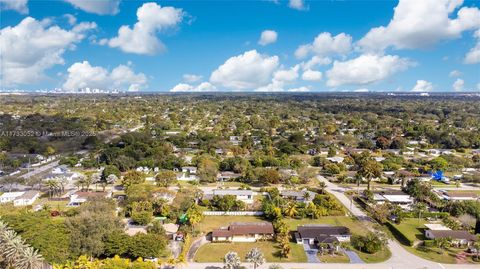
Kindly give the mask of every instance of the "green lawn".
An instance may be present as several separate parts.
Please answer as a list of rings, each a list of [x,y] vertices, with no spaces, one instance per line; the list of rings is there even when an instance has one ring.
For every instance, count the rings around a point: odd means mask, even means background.
[[[255,247],[260,249],[264,256],[267,262],[306,262],[307,258],[302,246],[294,243],[290,243],[291,247],[291,252],[288,259],[280,257],[278,244],[272,241],[261,241],[263,242],[247,243],[208,243],[202,246],[197,252],[194,258],[194,262],[222,262],[226,252],[233,251],[237,253],[242,261],[245,261],[245,257],[248,251]]]
[[[442,251],[438,248],[413,247],[405,247],[405,249],[418,256],[426,259],[429,260],[441,263],[447,263],[452,264],[456,263],[455,258],[456,254],[462,251],[463,250],[452,248],[451,248],[445,251]]]
[[[286,218],[284,219],[291,230],[296,230],[298,225],[313,224],[325,224],[339,226],[345,226],[349,228],[352,233],[359,234],[366,234],[367,230],[357,221],[349,217],[343,216],[328,216],[326,217],[322,217],[318,219],[296,219]],[[211,231],[220,227],[224,227],[228,226],[232,222],[252,222],[265,221],[263,218],[254,216],[205,216],[204,220],[196,226],[197,229],[205,234]]]
[[[67,205],[69,201],[49,201],[48,198],[42,198],[35,201],[35,202],[33,206],[39,205],[39,204],[43,205],[47,205],[50,209],[50,210],[54,210],[63,211],[67,209],[68,208]]]
[[[424,225],[427,221],[423,219],[418,220],[417,218],[408,218],[410,219],[405,219],[399,224],[392,224],[400,231],[409,239],[413,241],[415,241],[424,240],[424,231],[426,228]]]
[[[318,219],[307,219],[309,218],[301,219],[295,219],[285,218],[285,220],[291,231],[292,230],[296,230],[298,225],[313,224],[323,224],[335,226],[344,226],[349,228],[352,233],[357,234],[361,234],[363,235],[367,233],[367,230],[362,226],[360,222],[349,217],[345,216],[325,216],[327,217],[322,217]]]
[[[391,253],[389,249],[386,247],[381,251],[374,254],[370,254],[358,251],[358,250],[352,248],[359,256],[365,263],[377,263],[382,262],[387,260],[391,257]]]
[[[345,253],[341,252],[333,255],[329,254],[326,254],[322,255],[318,254],[318,257],[321,262],[328,263],[349,263],[350,261],[349,257],[345,254]]]
[[[197,229],[201,232],[206,234],[210,232],[215,229],[217,229],[220,227],[224,227],[228,226],[231,222],[253,222],[264,221],[262,218],[254,216],[205,216],[203,220],[198,224],[196,225],[196,229]]]

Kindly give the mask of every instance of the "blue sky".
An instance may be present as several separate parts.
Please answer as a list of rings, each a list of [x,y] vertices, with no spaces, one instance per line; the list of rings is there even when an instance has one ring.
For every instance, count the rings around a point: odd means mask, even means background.
[[[411,91],[480,91],[480,13],[478,1],[444,0],[360,1],[155,1],[114,0],[110,1],[82,1],[1,0],[1,90],[16,89],[32,90],[60,88],[73,91],[83,87],[127,90],[156,91]],[[120,27],[125,31],[119,34]]]

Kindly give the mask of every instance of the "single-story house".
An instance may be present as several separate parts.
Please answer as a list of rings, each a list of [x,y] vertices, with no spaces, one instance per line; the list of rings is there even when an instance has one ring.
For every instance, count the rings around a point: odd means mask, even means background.
[[[337,226],[315,225],[303,225],[297,227],[297,232],[295,232],[295,237],[297,244],[305,244],[316,245],[324,243],[331,244],[337,242],[349,242],[351,234],[349,228],[342,226]]]
[[[442,224],[438,223],[428,223],[423,225],[428,228],[426,229],[428,230],[451,230],[451,229],[447,227]]]
[[[235,196],[236,200],[242,201],[247,204],[250,204],[254,202],[254,192],[251,190],[239,190],[219,189],[215,189],[213,190],[205,191],[203,197],[203,199],[207,200],[211,200],[214,196],[218,196],[222,197],[228,195],[230,195]]]
[[[232,172],[230,171],[223,171],[217,174],[217,180],[220,181],[229,181],[233,179],[235,179],[241,177],[241,174]]]
[[[3,193],[0,197],[0,203],[6,203],[13,202],[14,206],[23,206],[32,205],[35,201],[40,195],[41,194],[37,191],[29,190],[31,191],[10,192]]]
[[[7,192],[0,195],[0,203],[5,203],[12,202],[18,197],[19,197],[25,193],[23,192]]]
[[[304,203],[310,202],[313,200],[316,194],[315,192],[309,191],[305,189],[303,190],[298,191],[292,190],[282,190],[280,193],[281,197],[282,197],[286,199],[292,199],[298,202],[306,202]]]
[[[184,181],[194,181],[199,179],[197,175],[197,167],[189,166],[185,167],[182,167],[182,168],[181,172],[177,174],[177,180]]]
[[[336,163],[341,163],[345,160],[344,159],[343,157],[336,156],[334,157],[327,157],[326,159],[331,162]]]
[[[472,200],[479,200],[480,196],[473,192],[465,191],[457,191],[437,190],[439,191],[434,191],[437,196],[441,199],[449,201],[453,201]]]
[[[40,194],[40,192],[32,190],[24,192],[21,196],[17,197],[13,202],[15,207],[16,206],[26,206],[31,205],[39,198]]]
[[[242,141],[242,137],[240,136],[230,136],[229,139],[230,143],[232,143],[234,145],[240,145]]]
[[[60,165],[52,169],[51,173],[56,174],[61,174],[69,172],[68,166],[66,165]]]
[[[197,167],[191,166],[185,166],[187,167],[182,167],[182,173],[184,173],[196,175],[197,173]]]
[[[374,199],[377,203],[381,204],[385,202],[389,202],[393,204],[396,204],[405,209],[410,209],[410,206],[413,204],[414,200],[410,195],[400,190],[387,190],[383,191],[374,193]]]
[[[454,244],[463,245],[470,245],[474,243],[477,239],[478,238],[474,235],[465,230],[430,230],[430,229],[425,231],[425,237],[432,240],[440,238],[450,238]]]
[[[268,239],[272,239],[274,235],[274,230],[272,224],[268,222],[233,222],[228,227],[224,227],[212,231],[212,242],[256,242],[257,240]]]
[[[82,204],[90,199],[94,197],[102,197],[107,198],[111,197],[111,193],[103,192],[87,192],[77,191],[70,196],[70,202],[69,200],[68,206],[78,206]]]

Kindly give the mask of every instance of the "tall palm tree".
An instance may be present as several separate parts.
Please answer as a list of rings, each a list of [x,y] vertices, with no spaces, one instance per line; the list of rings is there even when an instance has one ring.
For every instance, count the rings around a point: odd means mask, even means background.
[[[375,177],[380,177],[383,169],[382,165],[373,159],[368,159],[368,160],[362,163],[358,172],[359,175],[367,179],[367,189],[370,190],[370,186],[371,180]]]
[[[45,185],[49,190],[49,195],[51,199],[56,193],[59,187],[59,185],[57,181],[53,179],[52,179],[45,181]]]
[[[319,184],[319,186],[321,190],[322,194],[324,194],[325,193],[326,183],[322,181],[320,181]]]
[[[287,215],[289,217],[293,217],[298,213],[297,208],[297,206],[295,202],[289,202],[284,210],[285,215]]]
[[[305,191],[303,195],[303,197],[304,201],[308,201],[311,197],[311,195],[309,191]],[[323,194],[323,191],[322,192]]]

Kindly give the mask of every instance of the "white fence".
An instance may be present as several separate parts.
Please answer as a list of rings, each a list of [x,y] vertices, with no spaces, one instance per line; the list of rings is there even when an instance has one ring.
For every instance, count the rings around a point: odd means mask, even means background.
[[[203,215],[210,216],[260,216],[264,214],[264,212],[262,211],[205,211],[204,210]]]

